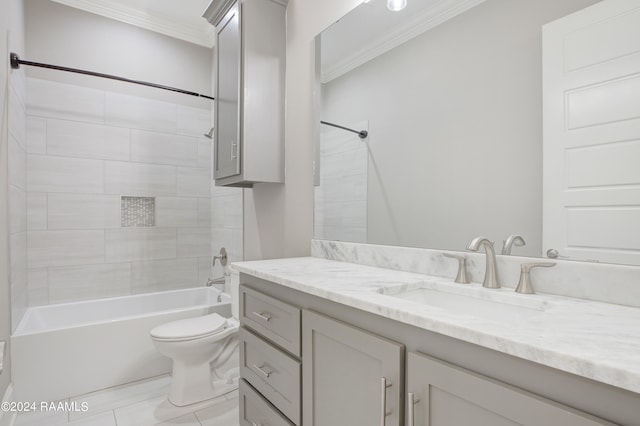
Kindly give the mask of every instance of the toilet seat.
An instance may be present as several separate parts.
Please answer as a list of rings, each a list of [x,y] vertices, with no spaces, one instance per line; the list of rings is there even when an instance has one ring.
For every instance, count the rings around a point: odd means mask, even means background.
[[[225,318],[216,313],[203,316],[174,321],[158,326],[151,330],[151,338],[164,341],[184,341],[193,340],[220,334],[230,326]]]

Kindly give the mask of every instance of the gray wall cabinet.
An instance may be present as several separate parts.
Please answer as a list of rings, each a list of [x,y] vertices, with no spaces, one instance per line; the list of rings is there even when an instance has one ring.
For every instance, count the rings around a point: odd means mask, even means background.
[[[257,339],[277,350],[275,360],[284,354],[290,365],[277,368],[302,371],[297,388],[293,378],[278,393],[300,403],[301,417],[287,412],[278,396],[272,397],[268,388],[251,387],[253,393],[240,393],[256,407],[272,407],[275,413],[298,426],[392,426],[490,426],[513,425],[585,426],[618,424],[628,426],[640,426],[640,395],[476,345],[334,302],[246,274],[240,274],[240,301],[241,325],[250,333],[249,344]],[[262,373],[241,366],[241,375],[248,386],[256,383]],[[262,344],[254,345],[259,353],[273,355]],[[389,415],[382,417],[382,402],[385,398]],[[382,377],[390,381],[391,386],[383,390]],[[254,365],[265,359],[250,359]]]
[[[250,187],[256,182],[284,183],[284,108],[286,32],[286,0],[213,0],[203,15],[216,27],[216,40],[214,60],[214,139],[213,172],[216,185],[223,186]]]
[[[403,373],[404,347],[400,344],[311,311],[304,310],[303,315],[302,339],[303,343],[303,400],[304,425],[327,426],[345,425],[354,426],[399,426],[401,421],[401,396],[404,392]]]

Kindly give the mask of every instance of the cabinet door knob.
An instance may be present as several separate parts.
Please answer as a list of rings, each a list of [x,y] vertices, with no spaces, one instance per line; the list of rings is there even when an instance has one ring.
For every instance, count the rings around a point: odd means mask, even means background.
[[[380,426],[385,426],[386,421],[386,417],[390,415],[392,411],[387,411],[387,403],[386,392],[387,388],[392,386],[392,383],[387,381],[386,377],[381,377],[381,405],[380,422]]]

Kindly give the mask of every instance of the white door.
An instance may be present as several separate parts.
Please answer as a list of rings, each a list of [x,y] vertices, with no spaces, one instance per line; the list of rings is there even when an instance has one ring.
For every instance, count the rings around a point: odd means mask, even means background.
[[[582,260],[598,260],[606,262],[640,264],[640,0],[605,0],[588,8],[543,26],[543,252],[554,248],[561,256]]]

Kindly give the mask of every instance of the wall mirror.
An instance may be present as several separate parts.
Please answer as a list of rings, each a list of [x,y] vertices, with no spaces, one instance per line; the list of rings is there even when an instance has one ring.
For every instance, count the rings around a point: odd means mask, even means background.
[[[317,119],[368,132],[364,141],[357,134],[320,124],[316,143],[315,238],[322,239],[454,250],[463,250],[471,239],[482,234],[493,241],[498,254],[509,235],[522,235],[526,245],[513,244],[512,255],[544,257],[551,247],[543,246],[543,162],[542,25],[596,4],[597,0],[409,0],[404,11],[390,12],[384,0],[371,0],[360,5],[316,37]],[[635,213],[635,242],[622,250],[633,250],[636,257],[600,258],[591,252],[566,257],[579,260],[634,264],[640,249],[640,208]]]

